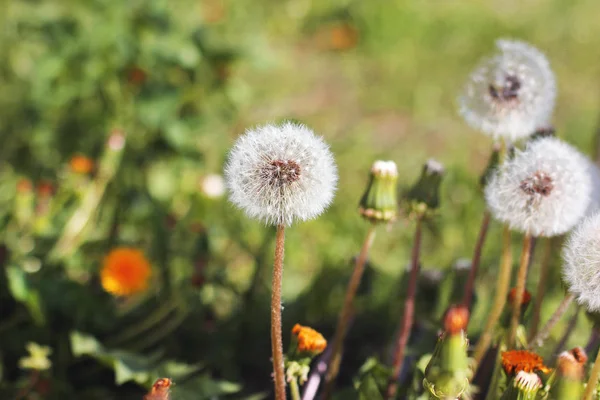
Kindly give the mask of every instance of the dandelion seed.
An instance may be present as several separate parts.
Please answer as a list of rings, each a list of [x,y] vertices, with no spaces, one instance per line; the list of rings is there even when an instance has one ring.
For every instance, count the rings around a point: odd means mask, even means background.
[[[141,292],[146,290],[151,273],[151,268],[149,263],[142,252],[138,249],[121,247],[114,249],[105,257],[103,267],[100,274],[101,284],[105,291],[117,296],[127,296]]]
[[[537,129],[548,125],[553,111],[556,94],[556,85],[554,76],[547,59],[539,50],[524,42],[507,40],[497,40],[496,45],[498,53],[482,61],[472,74],[459,100],[459,110],[466,122],[473,127],[497,139],[502,138],[513,141],[526,137],[534,133]]]
[[[567,232],[583,217],[589,205],[592,187],[588,161],[584,156],[571,146],[555,138],[547,137],[530,142],[524,151],[517,151],[513,158],[508,160],[491,178],[485,189],[485,195],[488,206],[495,218],[509,225],[513,229],[536,236],[554,236]]]
[[[588,217],[577,226],[572,232],[566,244],[563,249],[563,256],[564,262],[562,271],[564,279],[571,293],[575,296],[578,302],[592,312],[600,310],[600,213],[597,213],[592,216]]]
[[[230,201],[249,215],[271,225],[290,225],[296,220],[306,220],[314,218],[322,213],[332,201],[337,181],[337,170],[332,155],[324,141],[305,126],[287,122],[279,126],[265,125],[249,131],[239,138],[230,153],[225,169],[225,177],[230,196]]]

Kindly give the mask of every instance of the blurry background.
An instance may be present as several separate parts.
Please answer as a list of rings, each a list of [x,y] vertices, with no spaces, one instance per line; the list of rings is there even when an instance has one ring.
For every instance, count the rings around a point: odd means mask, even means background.
[[[493,51],[494,40],[503,37],[525,40],[546,53],[558,78],[558,96],[555,123],[558,135],[592,155],[600,107],[600,45],[599,4],[596,0],[554,1],[244,0],[161,1],[157,0],[3,1],[0,5],[0,228],[2,273],[0,280],[0,393],[12,393],[28,384],[29,374],[16,366],[29,340],[52,347],[52,370],[45,373],[47,398],[139,399],[156,376],[168,375],[178,382],[175,399],[199,399],[227,393],[233,398],[266,398],[270,391],[269,294],[273,231],[247,218],[226,202],[219,177],[228,149],[239,134],[258,123],[293,119],[308,124],[330,142],[340,169],[340,186],[334,204],[322,218],[288,229],[284,281],[284,341],[295,322],[313,326],[329,337],[333,331],[353,258],[367,229],[356,210],[373,160],[390,159],[398,163],[401,187],[414,183],[425,160],[433,156],[447,167],[440,215],[424,236],[421,325],[429,329],[422,346],[432,347],[436,323],[453,291],[460,293],[463,277],[452,267],[471,254],[484,207],[477,181],[486,163],[492,140],[469,129],[457,114],[456,98],[477,60]],[[357,318],[349,337],[341,384],[346,388],[364,360],[373,354],[388,363],[392,338],[401,314],[404,272],[409,258],[413,225],[402,219],[388,229],[380,229],[359,301]],[[116,299],[104,292],[97,281],[103,257],[112,247],[126,245],[142,249],[155,268],[152,288],[131,300]],[[484,254],[471,330],[476,334],[486,316],[486,305],[493,294],[500,228],[494,223]],[[78,153],[95,161],[95,173],[75,176],[68,163]],[[112,159],[105,142],[115,128],[125,133],[127,145]],[[562,297],[557,268],[542,321]],[[584,343],[590,329],[582,315],[573,343]],[[534,289],[536,264],[529,283]]]

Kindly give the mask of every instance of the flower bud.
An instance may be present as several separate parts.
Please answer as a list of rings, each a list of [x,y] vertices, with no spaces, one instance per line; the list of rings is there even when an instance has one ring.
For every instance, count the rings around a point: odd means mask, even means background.
[[[418,217],[430,217],[439,207],[439,190],[444,172],[444,168],[442,164],[430,158],[423,167],[421,175],[419,179],[408,192],[405,196],[405,200],[407,204],[409,215],[415,215]]]
[[[543,387],[541,378],[535,372],[527,372],[521,369],[509,383],[506,390],[501,398],[503,400],[536,400],[538,391]]]
[[[397,202],[396,187],[398,175],[396,164],[392,161],[376,161],[371,168],[370,176],[367,188],[360,201],[359,212],[366,219],[373,223],[394,221],[397,215]]]
[[[552,385],[551,398],[557,400],[580,399],[583,391],[583,380],[585,376],[585,365],[587,361],[587,355],[581,347],[577,347],[569,351],[564,351],[558,356],[557,363],[557,378],[554,384]]]
[[[501,322],[503,327],[508,327],[510,320],[512,312],[513,303],[515,302],[516,294],[516,288],[512,288],[509,292],[507,296],[507,303],[502,316]],[[521,317],[523,317],[531,300],[531,293],[526,290],[523,293],[521,304]]]
[[[327,346],[327,342],[323,336],[315,330],[309,327],[296,324],[292,330],[292,336],[289,350],[287,355],[285,364],[286,372],[286,378],[288,382],[298,378],[300,384],[302,384],[307,380],[310,369],[310,364],[313,358],[323,352]]]

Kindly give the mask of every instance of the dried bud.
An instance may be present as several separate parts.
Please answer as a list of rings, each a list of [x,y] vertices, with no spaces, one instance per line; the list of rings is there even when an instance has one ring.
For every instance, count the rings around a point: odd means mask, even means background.
[[[397,215],[397,205],[396,186],[398,175],[396,164],[392,161],[376,161],[372,166],[369,180],[367,188],[360,201],[359,211],[362,216],[373,223],[394,221]]]
[[[423,168],[419,179],[408,192],[405,197],[408,207],[408,211],[410,215],[415,215],[419,217],[431,216],[439,207],[439,192],[442,179],[444,172],[444,168],[442,164],[434,160],[430,159],[426,163]]]
[[[170,400],[170,388],[172,385],[172,381],[167,378],[161,378],[156,380],[151,389],[149,393],[144,396],[144,400]]]
[[[525,307],[530,303],[531,299],[531,294],[526,289],[523,293],[522,299],[521,301],[521,305]],[[512,306],[515,300],[516,296],[516,288],[512,288],[509,292],[507,299],[508,303]]]
[[[587,355],[581,347],[576,347],[569,351],[564,351],[558,356],[557,365],[557,380],[552,386],[552,398],[557,400],[580,399],[583,391],[583,380],[585,376],[585,365],[587,361]]]
[[[466,330],[468,324],[469,318],[469,312],[467,308],[463,306],[451,306],[446,313],[444,320],[444,328],[447,333],[451,335],[454,335]]]

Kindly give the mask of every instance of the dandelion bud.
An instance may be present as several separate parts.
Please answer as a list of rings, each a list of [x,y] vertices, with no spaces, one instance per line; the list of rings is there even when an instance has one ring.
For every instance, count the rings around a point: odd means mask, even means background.
[[[506,390],[501,399],[504,400],[533,400],[537,399],[537,393],[543,386],[541,378],[536,373],[523,371],[519,371],[513,379],[509,382]]]
[[[594,215],[583,220],[571,233],[563,249],[563,262],[562,274],[570,292],[576,297],[577,301],[589,311],[594,312],[600,311],[600,275],[598,272],[600,269],[600,213],[595,213]]]
[[[290,225],[297,220],[307,220],[317,217],[328,207],[333,198],[337,180],[337,169],[330,151],[325,142],[304,125],[287,122],[279,126],[267,125],[248,131],[237,140],[229,155],[224,174],[231,202],[252,217],[271,225]]]
[[[34,211],[34,194],[32,190],[32,184],[30,180],[23,178],[17,183],[14,209],[15,217],[20,228],[23,228],[32,222]]]
[[[587,356],[582,348],[578,347],[571,350],[562,352],[558,357],[557,362],[557,376],[556,381],[552,384],[551,395],[552,399],[560,400],[581,399],[583,390],[583,380],[585,376],[585,365],[587,361]]]
[[[424,387],[430,392],[433,397],[440,399],[450,399],[459,398],[469,392],[469,380],[472,374],[467,353],[468,343],[465,332],[469,316],[468,310],[462,306],[452,306],[448,310],[444,319],[444,332],[439,339],[431,359],[425,371]]]
[[[298,379],[301,385],[307,380],[310,369],[310,364],[313,358],[323,352],[327,346],[327,342],[321,334],[312,328],[296,324],[292,330],[292,338],[285,364],[287,382],[290,382],[295,379]]]
[[[167,378],[158,378],[153,385],[149,393],[144,396],[144,400],[170,400],[170,388],[172,385],[172,381]]]
[[[419,217],[428,216],[432,215],[439,207],[439,192],[442,179],[444,172],[444,168],[442,164],[430,158],[424,165],[419,179],[412,187],[405,196],[405,200],[408,205],[408,211],[410,215],[415,215]]]
[[[76,174],[88,174],[94,170],[94,164],[93,160],[85,156],[79,154],[72,157],[69,162],[69,166],[72,172]]]
[[[496,44],[498,53],[482,62],[472,74],[459,100],[460,112],[467,123],[475,129],[482,131],[496,139],[503,138],[509,141],[513,141],[532,135],[537,128],[547,124],[553,111],[556,92],[555,78],[546,57],[539,51],[526,43],[518,41],[498,40]]]
[[[553,236],[563,234],[572,228],[583,216],[589,204],[591,189],[591,182],[587,159],[573,147],[555,138],[548,137],[529,142],[524,151],[516,151],[514,157],[506,161],[491,177],[485,189],[485,196],[489,209],[495,218],[507,224],[513,229],[536,236]]]
[[[498,167],[500,163],[500,154],[501,148],[499,144],[495,144],[492,149],[492,152],[488,161],[486,168],[480,178],[480,185],[483,189],[486,186],[490,178],[495,171]]]
[[[396,186],[398,175],[396,164],[392,161],[376,161],[371,168],[370,176],[367,188],[360,201],[359,213],[365,218],[373,223],[394,221],[397,215],[397,195]]]

